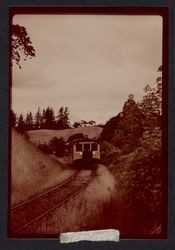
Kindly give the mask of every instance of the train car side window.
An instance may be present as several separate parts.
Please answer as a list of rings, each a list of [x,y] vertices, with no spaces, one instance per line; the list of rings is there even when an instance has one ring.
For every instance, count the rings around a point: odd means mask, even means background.
[[[76,145],[76,150],[77,152],[81,152],[82,150],[82,144],[78,143]]]
[[[92,151],[97,151],[97,143],[92,143],[91,147],[92,145]]]

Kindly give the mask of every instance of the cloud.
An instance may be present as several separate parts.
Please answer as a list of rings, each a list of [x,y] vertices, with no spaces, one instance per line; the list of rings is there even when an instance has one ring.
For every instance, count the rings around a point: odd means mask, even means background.
[[[43,107],[49,105],[55,107],[62,105],[69,106],[72,113],[72,117],[83,119],[89,119],[91,115],[98,121],[107,119],[114,113],[120,111],[128,95],[131,93],[135,94],[137,100],[143,96],[143,88],[148,83],[153,83],[157,77],[156,72],[158,67],[162,62],[162,19],[158,16],[138,16],[92,15],[15,15],[14,22],[26,27],[36,51],[36,57],[23,63],[21,71],[17,66],[13,67],[13,83],[12,94],[13,100],[12,107],[17,112],[23,112],[28,109],[34,111],[38,106]]]

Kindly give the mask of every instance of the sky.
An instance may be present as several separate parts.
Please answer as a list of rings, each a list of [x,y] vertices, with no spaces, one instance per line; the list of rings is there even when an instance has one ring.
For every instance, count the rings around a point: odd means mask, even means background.
[[[157,69],[162,63],[162,19],[160,16],[112,15],[31,15],[15,15],[13,19],[13,24],[18,24],[25,27],[31,40],[36,52],[36,57],[21,62],[21,70],[14,62],[12,69],[12,108],[18,115],[21,113],[25,114],[30,111],[35,114],[39,106],[41,109],[52,106],[56,114],[61,106],[69,108],[71,122],[83,120],[94,120],[98,123],[104,123],[112,117],[122,111],[122,108],[129,94],[134,94],[136,102],[141,100],[144,93],[143,88],[148,84],[154,84],[158,75]]]

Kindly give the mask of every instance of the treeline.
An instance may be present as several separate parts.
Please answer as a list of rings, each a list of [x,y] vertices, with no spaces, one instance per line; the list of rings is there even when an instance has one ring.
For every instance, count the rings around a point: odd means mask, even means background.
[[[47,107],[46,109],[42,109],[38,108],[37,112],[33,115],[31,111],[27,113],[25,117],[21,113],[18,118],[17,116],[12,109],[11,111],[10,109],[10,125],[11,127],[15,127],[20,133],[22,133],[29,130],[46,129],[52,129],[56,130],[65,129],[73,127],[76,128],[81,127],[92,126],[96,124],[97,123],[93,120],[87,121],[83,120],[74,122],[75,123],[71,125],[69,116],[70,116],[69,110],[68,107],[61,107],[56,114],[53,108],[51,107]],[[101,126],[103,125],[98,125]]]
[[[23,132],[27,130],[40,129],[65,129],[70,127],[69,116],[69,111],[67,107],[62,107],[59,109],[57,114],[56,115],[52,107],[46,107],[48,108],[41,110],[39,107],[37,111],[33,116],[32,112],[28,112],[25,117],[21,114],[20,114],[18,119],[16,115],[11,109],[10,114],[10,123],[11,127],[16,127],[19,132]]]
[[[101,153],[102,163],[108,166],[108,168],[116,178],[116,189],[117,194],[113,203],[109,206],[113,208],[109,213],[111,217],[109,219],[110,226],[119,229],[122,235],[148,235],[155,234],[159,235],[161,232],[161,226],[162,210],[163,204],[161,200],[162,190],[162,154],[162,77],[158,77],[156,82],[153,86],[148,85],[144,88],[145,93],[141,101],[136,102],[133,95],[129,95],[128,99],[124,104],[122,111],[116,116],[110,119],[105,125],[101,135]],[[119,215],[114,223],[113,218],[118,214]],[[161,66],[157,71],[162,71]]]
[[[144,88],[145,94],[140,102],[136,102],[133,94],[130,94],[127,100],[124,104],[122,111],[116,116],[111,118],[105,125],[101,135],[101,141],[109,143],[113,146],[118,149],[122,155],[128,154],[132,152],[140,146],[141,140],[145,134],[150,134],[156,129],[161,131],[162,107],[162,78],[158,76],[155,86],[151,87],[152,86],[148,85]],[[161,66],[158,70],[161,71]]]

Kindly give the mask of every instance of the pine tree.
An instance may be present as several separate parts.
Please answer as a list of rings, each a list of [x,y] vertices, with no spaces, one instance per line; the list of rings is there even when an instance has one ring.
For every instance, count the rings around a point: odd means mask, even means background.
[[[10,127],[15,127],[16,125],[16,119],[17,121],[16,114],[12,111],[14,110],[10,110],[10,111],[9,121]]]
[[[19,116],[17,128],[18,132],[23,133],[24,133],[26,129],[26,125],[22,114]]]
[[[70,127],[69,116],[69,112],[68,107],[61,107],[58,112],[56,124],[56,128],[59,129],[65,129]]]
[[[38,110],[35,116],[35,127],[36,129],[40,129],[42,125],[42,118],[39,106],[38,109]]]
[[[70,127],[69,116],[69,112],[68,107],[65,107],[64,112],[63,124],[64,128],[69,128]]]
[[[43,109],[41,119],[41,128],[45,128],[46,118],[45,119],[46,111],[47,110]]]
[[[55,118],[53,108],[49,107],[48,107],[45,112],[45,128],[50,129],[54,129],[55,122]]]
[[[26,130],[30,130],[33,129],[33,116],[31,112],[28,112],[26,116],[25,125],[26,123]]]

